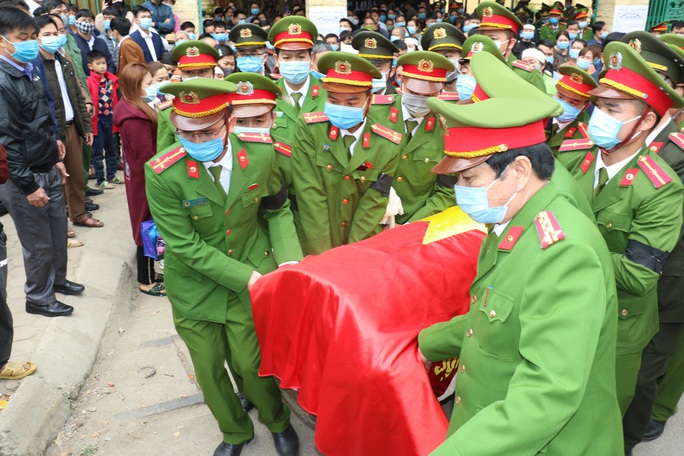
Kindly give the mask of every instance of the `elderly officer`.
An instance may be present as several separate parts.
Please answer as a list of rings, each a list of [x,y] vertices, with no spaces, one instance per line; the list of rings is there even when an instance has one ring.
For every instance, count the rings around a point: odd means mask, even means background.
[[[198,78],[213,78],[214,72],[214,68],[217,64],[219,57],[218,51],[204,41],[194,40],[187,40],[175,46],[172,52],[172,57],[178,64],[182,80]],[[157,151],[163,151],[179,140],[175,132],[175,127],[170,121],[170,117],[172,101],[170,100],[159,104],[159,110],[157,136]]]
[[[619,410],[616,398],[614,361],[616,332],[616,297],[610,255],[595,225],[560,195],[557,187],[549,182],[554,169],[554,159],[545,143],[544,122],[561,109],[550,97],[520,98],[501,81],[497,96],[469,105],[453,105],[433,98],[427,103],[445,119],[448,134],[445,138],[445,158],[433,170],[437,173],[460,173],[455,192],[459,206],[475,220],[490,225],[492,231],[486,236],[478,259],[477,275],[471,287],[471,304],[469,313],[424,329],[419,336],[420,351],[428,360],[437,361],[460,355],[454,410],[445,442],[431,454],[437,455],[470,454],[481,456],[515,454],[596,454],[618,456],[622,451]],[[525,102],[525,111],[518,109]]]
[[[559,159],[575,177],[592,207],[600,230],[611,252],[618,294],[617,390],[623,415],[633,398],[642,352],[658,329],[657,283],[664,266],[679,237],[682,224],[682,210],[673,210],[683,204],[682,183],[663,159],[644,145],[646,138],[671,107],[683,105],[684,101],[631,46],[620,42],[611,42],[604,48],[604,60],[607,71],[600,81],[600,86],[590,92],[596,105],[587,128],[590,140],[566,149],[561,146]]]
[[[153,158],[146,166],[147,195],[154,220],[167,245],[165,259],[166,287],[177,331],[188,347],[205,400],[223,433],[223,441],[216,449],[215,455],[239,455],[242,449],[253,437],[253,425],[233,390],[224,362],[230,360],[233,368],[244,381],[244,393],[259,411],[259,419],[272,433],[278,455],[297,455],[299,439],[289,423],[289,412],[273,379],[259,377],[260,354],[251,316],[249,289],[261,275],[273,270],[280,264],[297,261],[302,258],[274,150],[268,140],[230,135],[237,121],[228,108],[237,86],[230,82],[200,79],[162,86],[163,90],[176,96],[170,119],[176,127],[180,142]],[[269,225],[270,236],[258,227],[260,217]]]
[[[306,240],[304,250],[308,254],[318,254],[331,248],[365,239],[381,231],[380,223],[385,214],[393,178],[398,164],[402,134],[385,127],[368,114],[371,104],[373,79],[381,78],[379,71],[365,59],[346,52],[331,52],[322,56],[318,64],[319,70],[327,76],[321,80],[328,96],[323,112],[304,114],[297,125],[293,144],[292,161],[293,176],[301,220]]]

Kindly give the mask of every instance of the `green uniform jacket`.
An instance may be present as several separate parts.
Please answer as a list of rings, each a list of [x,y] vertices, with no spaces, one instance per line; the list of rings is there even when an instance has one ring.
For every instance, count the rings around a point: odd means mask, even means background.
[[[170,100],[159,105],[157,135],[157,151],[163,151],[165,150],[178,141],[175,131],[175,127],[170,120],[170,114],[172,111],[171,105],[173,104]]]
[[[539,30],[539,36],[540,40],[545,40],[543,39],[549,40],[554,43],[555,43],[558,32],[564,30],[565,26],[561,24],[558,24],[558,27],[554,29],[551,25],[547,23],[542,26]]]
[[[594,34],[589,25],[582,30],[582,32],[579,37],[581,39],[587,42],[587,43],[593,39],[594,38]]]
[[[640,353],[658,329],[657,298],[657,284],[663,264],[679,239],[682,223],[683,185],[669,166],[649,148],[644,147],[620,172],[611,179],[591,205],[600,231],[606,242],[611,253],[618,294],[618,334],[617,355]],[[593,199],[596,156],[601,151],[595,146],[590,149],[568,151],[560,153],[560,160],[577,180],[588,201]]]
[[[589,139],[586,131],[589,115],[585,112],[581,112],[578,117],[566,126],[562,131],[558,131],[558,124],[552,123],[550,130],[546,128],[547,144],[553,153],[555,157],[559,156],[559,148],[563,142],[569,139]]]
[[[393,186],[403,205],[404,214],[395,217],[396,222],[400,224],[417,221],[445,210],[455,204],[453,186],[456,182],[455,177],[436,175],[430,171],[444,156],[444,134],[438,123],[434,112],[426,115],[413,136],[409,140],[404,121],[400,94],[389,97],[376,97],[371,113],[378,116],[386,126],[404,135],[401,156],[394,179]]]
[[[419,335],[420,350],[430,360],[437,361],[460,355],[460,363],[456,384],[454,408],[446,441],[431,454],[442,456],[463,455],[486,456],[547,454],[552,455],[598,455],[615,456],[624,454],[615,383],[616,295],[610,255],[595,226],[559,195],[554,185],[546,185],[536,193],[512,219],[499,238],[493,231],[484,239],[478,262],[477,275],[471,287],[471,307],[467,314],[425,329]]]
[[[244,303],[249,303],[248,282],[254,270],[264,274],[277,268],[277,264],[301,259],[302,255],[293,224],[291,213],[272,145],[243,142],[231,134],[233,165],[229,191],[225,202],[204,165],[195,161],[177,144],[167,151],[156,156],[146,164],[145,172],[147,196],[152,216],[161,235],[166,243],[165,262],[166,290],[174,310],[189,319],[225,323],[228,302],[227,295],[235,292]],[[258,215],[268,222],[269,235],[259,229]]]
[[[537,70],[534,66],[523,62],[524,61],[518,59],[511,53],[506,63],[513,71],[516,74],[524,80],[531,84],[544,93],[547,93],[546,83],[545,83],[541,72]]]
[[[297,125],[293,143],[292,164],[293,175],[301,221],[306,239],[305,254],[318,254],[334,247],[366,239],[380,232],[382,228],[379,224],[386,211],[389,193],[399,160],[402,135],[375,123],[371,115],[366,119],[361,136],[354,146],[354,153],[351,159],[339,131],[321,112],[304,115]]]

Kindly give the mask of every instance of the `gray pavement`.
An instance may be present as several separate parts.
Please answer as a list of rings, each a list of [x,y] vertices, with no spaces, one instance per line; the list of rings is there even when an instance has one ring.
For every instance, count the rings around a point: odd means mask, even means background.
[[[80,297],[64,297],[63,301],[76,307],[74,315],[67,318],[46,318],[24,312],[24,273],[20,246],[10,216],[0,218],[8,237],[8,298],[15,322],[14,361],[32,360],[40,366],[35,374],[18,382],[0,381],[0,393],[12,395],[10,402],[0,414],[0,455],[40,455],[57,456],[107,454],[118,455],[160,455],[211,454],[222,437],[208,409],[203,403],[186,349],[174,331],[168,300],[139,294],[131,272],[134,267],[134,251],[123,185],[93,199],[103,207],[95,215],[106,223],[104,228],[75,228],[79,238],[86,240],[86,247],[69,250],[69,279],[84,283],[87,291]],[[664,435],[658,440],[637,446],[634,452],[635,456],[684,455],[684,414],[680,412],[668,422]],[[245,448],[244,455],[275,455],[269,433],[258,421],[257,411],[251,411],[250,415],[255,425],[255,440]],[[306,424],[309,420],[293,414],[293,422],[302,443],[302,456],[318,455],[313,444],[313,433]]]

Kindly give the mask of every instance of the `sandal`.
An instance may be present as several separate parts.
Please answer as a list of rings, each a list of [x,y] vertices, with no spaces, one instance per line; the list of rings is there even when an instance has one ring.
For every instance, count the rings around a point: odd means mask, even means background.
[[[112,186],[109,182],[105,181],[95,186],[101,189],[108,189],[110,190],[115,188],[113,184]]]
[[[124,184],[124,181],[119,178],[120,177],[114,176],[109,182],[112,184]]]
[[[164,283],[164,274],[156,274],[155,281],[157,283]]]
[[[72,222],[74,226],[93,227],[103,227],[104,223],[99,220],[93,218],[87,217],[83,219],[81,220],[83,221],[76,221]]]
[[[77,239],[68,239],[68,242],[67,247],[70,248],[76,248],[84,246],[85,242],[83,240]]]
[[[16,380],[21,379],[33,373],[37,370],[37,365],[28,361],[23,364],[16,363],[12,362],[7,362],[4,367],[0,371],[0,379],[7,380]]]
[[[165,288],[164,288],[163,284],[159,283],[155,283],[153,287],[152,286],[149,290],[145,290],[139,287],[139,291],[145,294],[151,295],[152,296],[161,297],[166,296]]]
[[[67,234],[67,238],[73,238],[77,235],[76,234],[73,230],[69,229],[68,228]]]

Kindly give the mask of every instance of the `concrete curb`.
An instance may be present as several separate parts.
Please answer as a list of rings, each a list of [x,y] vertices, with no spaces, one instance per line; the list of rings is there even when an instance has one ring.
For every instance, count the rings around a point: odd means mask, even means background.
[[[123,259],[122,252],[130,252],[130,233],[114,226],[112,231],[103,232],[104,236],[93,233],[102,244],[86,248],[79,260],[71,280],[87,285],[83,296],[70,296],[59,299],[68,304],[73,304],[76,309],[73,315],[67,318],[52,318],[38,345],[32,359],[39,367],[38,372],[24,380],[0,415],[0,456],[20,455],[25,456],[41,455],[62,428],[71,412],[70,400],[78,395],[97,358],[101,342],[114,306],[127,303],[133,289],[130,285],[132,258]]]

